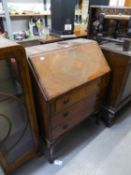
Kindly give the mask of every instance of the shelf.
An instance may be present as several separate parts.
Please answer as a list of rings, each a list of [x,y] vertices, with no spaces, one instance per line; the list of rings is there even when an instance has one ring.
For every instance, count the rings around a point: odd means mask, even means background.
[[[32,41],[40,39],[41,37],[45,37],[43,36],[32,36],[32,38],[28,38],[20,40],[15,40],[15,42],[19,43],[28,41]]]
[[[0,18],[6,17],[5,16],[4,14],[0,14]]]
[[[35,13],[21,14],[11,14],[10,17],[21,17],[34,16],[48,16],[49,15],[50,17],[51,13],[52,12],[46,12],[42,13]]]
[[[131,17],[130,15],[124,15],[118,14],[120,15],[104,15],[105,20],[106,19],[110,19],[123,20],[129,20]]]
[[[10,17],[27,17],[30,16],[28,17],[33,16],[50,16],[51,14],[50,10],[49,12],[39,13],[35,13],[21,14],[10,14]],[[76,10],[75,15],[82,15],[82,12],[77,11]],[[1,16],[2,18],[6,16],[4,14],[0,14],[0,18]]]
[[[15,40],[15,42],[19,43],[19,44],[23,42],[33,41],[37,40],[41,40],[42,38],[42,41],[44,37],[46,39],[44,40],[49,40],[49,41],[53,39],[54,40],[55,40],[59,37],[52,36],[49,34],[50,35],[45,36],[47,35],[37,36],[32,36],[32,38],[29,38],[21,40]],[[87,30],[87,24],[78,24],[74,26],[74,31],[77,36],[86,36],[87,34],[86,28]]]

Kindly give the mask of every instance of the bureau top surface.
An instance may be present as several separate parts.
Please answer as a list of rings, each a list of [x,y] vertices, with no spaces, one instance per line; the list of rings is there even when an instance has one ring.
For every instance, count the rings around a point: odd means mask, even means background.
[[[45,100],[51,100],[51,99],[59,96],[73,89],[93,80],[109,72],[111,70],[110,69],[98,45],[95,41],[81,40],[76,40],[71,41],[58,43],[54,43],[46,45],[33,47],[31,48],[27,51],[28,56],[30,52],[29,61],[31,68],[32,66],[33,73],[34,73],[38,83],[44,94],[46,98]]]

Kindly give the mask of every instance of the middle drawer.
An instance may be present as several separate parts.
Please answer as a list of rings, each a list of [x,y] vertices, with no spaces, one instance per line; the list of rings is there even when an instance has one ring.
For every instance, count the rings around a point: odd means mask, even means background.
[[[51,121],[52,129],[54,129],[58,127],[65,122],[68,121],[75,123],[80,121],[84,118],[90,114],[94,111],[95,111],[95,107],[97,100],[97,93],[93,94],[89,94],[91,95],[89,97],[84,99],[68,108],[62,112],[57,114],[57,115],[51,117]]]

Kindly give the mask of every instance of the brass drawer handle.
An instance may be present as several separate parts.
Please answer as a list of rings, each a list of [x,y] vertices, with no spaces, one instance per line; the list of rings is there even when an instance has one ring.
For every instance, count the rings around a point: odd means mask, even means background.
[[[65,130],[68,128],[68,124],[66,124],[62,127],[64,131]]]
[[[65,112],[63,115],[63,117],[67,117],[69,114],[69,112]]]
[[[70,100],[69,99],[65,99],[63,102],[65,105],[69,103]]]

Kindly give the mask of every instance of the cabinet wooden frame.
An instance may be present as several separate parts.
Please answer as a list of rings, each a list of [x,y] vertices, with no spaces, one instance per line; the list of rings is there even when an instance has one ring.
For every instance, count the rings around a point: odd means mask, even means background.
[[[0,61],[2,60],[6,60],[12,58],[14,58],[16,61],[18,67],[19,73],[21,79],[21,83],[23,90],[23,92],[24,100],[28,116],[28,119],[31,127],[32,137],[34,141],[34,149],[33,147],[28,151],[26,152],[16,160],[13,163],[9,164],[2,153],[0,151],[0,163],[6,175],[13,171],[28,160],[34,157],[39,155],[40,153],[39,149],[40,147],[39,137],[37,125],[36,115],[35,111],[31,85],[27,62],[26,55],[24,47],[21,46],[15,43],[16,42],[9,41],[5,39],[1,39],[0,52]]]

